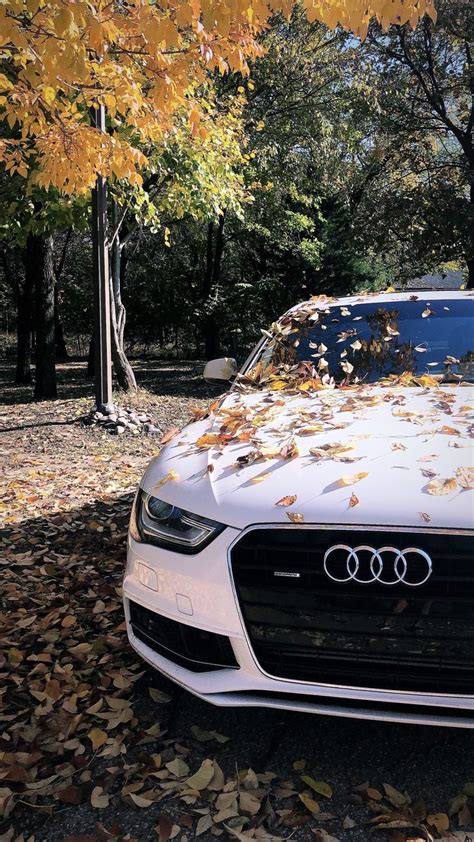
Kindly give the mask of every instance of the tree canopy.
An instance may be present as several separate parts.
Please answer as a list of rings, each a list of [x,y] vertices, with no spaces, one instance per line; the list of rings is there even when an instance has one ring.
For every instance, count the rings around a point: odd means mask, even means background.
[[[9,172],[25,176],[31,171],[34,183],[43,188],[54,187],[65,193],[82,193],[92,187],[97,173],[140,184],[147,155],[142,145],[157,142],[174,126],[173,115],[185,108],[194,133],[204,137],[207,128],[203,125],[200,87],[211,71],[249,73],[249,61],[264,53],[260,38],[275,13],[291,14],[293,0],[188,0],[165,0],[155,3],[82,0],[11,0],[0,7],[1,115],[11,132],[0,141],[0,157]],[[302,5],[309,20],[343,27],[364,38],[373,17],[385,27],[392,23],[416,25],[424,14],[436,17],[431,0],[318,0],[303,0]],[[98,103],[106,105],[110,118],[110,131],[103,135],[89,124],[89,109]]]

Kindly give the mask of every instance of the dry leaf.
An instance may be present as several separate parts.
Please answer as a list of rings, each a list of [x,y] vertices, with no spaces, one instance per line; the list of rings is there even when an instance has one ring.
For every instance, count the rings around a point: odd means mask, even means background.
[[[95,808],[99,809],[103,809],[109,806],[110,795],[105,793],[102,787],[97,786],[92,790],[91,797],[91,805]]]
[[[314,791],[319,794],[329,799],[333,796],[333,790],[326,782],[313,779],[313,778],[307,775],[302,775],[301,780]]]
[[[287,516],[293,523],[297,523],[300,524],[304,522],[304,515],[300,513],[290,512],[286,512]]]
[[[91,741],[94,752],[96,750],[106,743],[108,738],[107,733],[102,730],[98,728],[94,728],[88,734],[88,736]]]
[[[160,444],[165,444],[169,442],[174,436],[180,432],[180,428],[176,427],[174,427],[164,432],[162,436],[159,441]]]
[[[358,505],[359,503],[360,502],[358,497],[353,493],[352,494],[349,501],[349,507],[352,508]]]
[[[344,475],[340,478],[339,483],[345,486],[348,486],[356,483],[367,477],[369,474],[369,472],[361,472],[351,475]]]
[[[437,813],[428,815],[426,820],[429,825],[436,828],[438,832],[445,831],[449,829],[449,816],[445,813]]]
[[[181,758],[177,757],[173,760],[165,764],[167,769],[178,778],[184,777],[189,774],[189,766]]]
[[[303,792],[304,793],[299,793],[299,798],[301,801],[312,814],[320,813],[320,808],[318,803],[309,795]]]
[[[457,482],[456,478],[447,478],[443,479],[432,479],[426,486],[427,493],[434,496],[438,496],[450,494],[457,490]]]
[[[424,512],[421,512],[419,513],[422,520],[428,523],[430,523],[432,519],[430,515],[428,513]]]
[[[175,470],[171,470],[159,481],[152,487],[156,490],[164,486],[167,482],[171,481],[175,481],[179,480],[179,474]]]
[[[474,490],[474,467],[461,467],[456,470],[456,478],[459,485],[465,490]]]
[[[274,504],[277,506],[282,506],[284,507],[293,505],[296,501],[297,499],[297,495],[289,495],[282,497],[282,498]]]
[[[195,789],[200,791],[206,788],[211,781],[214,775],[214,767],[212,759],[205,759],[196,773],[188,779],[186,781],[187,786],[191,789]]]

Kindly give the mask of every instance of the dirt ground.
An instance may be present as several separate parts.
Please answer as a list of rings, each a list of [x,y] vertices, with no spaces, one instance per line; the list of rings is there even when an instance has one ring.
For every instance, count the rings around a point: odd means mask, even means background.
[[[144,666],[129,648],[124,629],[120,589],[125,556],[126,530],[132,496],[144,467],[159,448],[158,436],[115,436],[80,423],[92,405],[91,383],[85,378],[83,362],[59,367],[59,400],[34,404],[31,389],[12,386],[13,366],[1,366],[0,444],[2,520],[0,598],[0,817],[0,842],[16,840],[87,842],[107,840],[230,839],[283,839],[354,842],[373,839],[397,841],[441,839],[471,840],[474,787],[473,732],[355,721],[265,710],[220,710],[179,691]],[[203,383],[198,363],[138,362],[136,366],[140,389],[133,399],[117,396],[122,405],[146,409],[161,430],[185,423],[195,405],[205,406],[216,393]]]

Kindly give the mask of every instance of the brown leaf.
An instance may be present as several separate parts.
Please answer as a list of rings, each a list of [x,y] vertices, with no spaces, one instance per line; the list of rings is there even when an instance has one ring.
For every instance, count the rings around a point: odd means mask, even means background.
[[[159,818],[159,822],[157,828],[159,838],[159,842],[168,842],[173,827],[173,823],[167,814],[161,814]]]
[[[106,733],[102,730],[98,728],[93,728],[88,734],[88,736],[91,741],[93,750],[95,751],[107,742],[108,737]]]
[[[465,490],[474,490],[474,467],[461,467],[456,470],[456,478],[459,485]]]
[[[429,825],[436,828],[438,832],[445,831],[449,829],[449,816],[445,813],[437,813],[428,815],[426,820]]]
[[[296,501],[297,499],[297,495],[289,495],[282,497],[282,498],[274,504],[277,506],[282,506],[284,507],[293,505]]]
[[[77,805],[82,803],[83,799],[83,793],[82,789],[78,786],[72,784],[57,793],[58,800],[64,803]]]
[[[427,493],[433,496],[440,496],[450,494],[456,490],[457,486],[457,482],[456,478],[447,478],[443,479],[432,479],[426,486]]]
[[[356,493],[352,493],[352,494],[349,501],[349,507],[352,508],[358,505],[360,501],[358,497],[354,494]]]
[[[304,515],[300,513],[292,512],[286,512],[287,516],[293,523],[297,523],[300,524],[304,522]]]
[[[165,444],[169,442],[176,434],[180,432],[180,428],[176,427],[174,427],[164,432],[162,436],[159,441],[159,444]]]
[[[109,806],[109,802],[110,798],[109,794],[105,793],[102,787],[97,786],[92,790],[91,797],[91,804],[94,808],[99,809],[103,809]]]
[[[299,448],[293,440],[286,445],[281,448],[280,454],[283,459],[289,459],[296,458],[299,454]]]

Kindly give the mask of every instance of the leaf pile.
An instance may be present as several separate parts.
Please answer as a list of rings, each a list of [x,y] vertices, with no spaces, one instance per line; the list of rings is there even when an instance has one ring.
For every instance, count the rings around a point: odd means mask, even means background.
[[[446,829],[472,827],[473,784],[438,811],[388,786],[364,783],[344,792],[317,776],[317,758],[296,761],[285,776],[250,768],[246,757],[220,760],[228,737],[199,722],[185,736],[173,733],[172,706],[160,680],[151,684],[144,664],[135,657],[126,640],[120,590],[125,554],[125,538],[133,490],[154,448],[153,442],[119,439],[74,426],[42,427],[6,435],[2,456],[9,465],[2,497],[5,528],[1,539],[0,620],[0,839],[5,842],[21,841],[24,827],[31,828],[30,840],[51,839],[48,822],[85,807],[96,825],[93,834],[65,837],[71,842],[136,839],[134,814],[147,815],[148,837],[158,841],[217,838],[271,842],[298,834],[324,842],[349,839],[352,828],[396,842],[412,839],[461,838]],[[297,523],[300,515],[287,510],[295,503],[296,494],[272,502]],[[293,458],[291,445],[280,458]],[[345,456],[344,448],[331,455]]]

